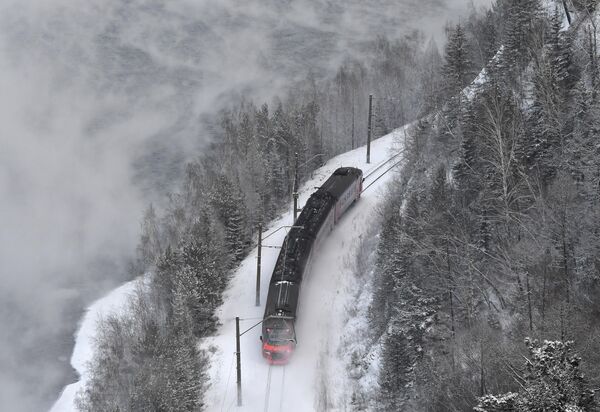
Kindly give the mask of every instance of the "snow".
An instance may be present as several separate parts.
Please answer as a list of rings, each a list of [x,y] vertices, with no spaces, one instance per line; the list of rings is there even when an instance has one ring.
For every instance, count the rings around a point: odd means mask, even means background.
[[[93,359],[95,347],[95,340],[98,320],[112,313],[120,313],[126,308],[131,297],[139,284],[139,280],[134,280],[122,285],[88,307],[75,336],[75,343],[73,353],[71,359],[71,364],[79,375],[79,381],[66,386],[63,390],[59,398],[54,404],[49,412],[76,412],[75,401],[78,391],[84,387],[88,378],[88,365]]]
[[[488,80],[488,73],[486,68],[483,68],[469,86],[465,87],[462,91],[462,93],[468,101],[472,101],[476,95],[480,92],[482,86],[486,84]],[[504,52],[504,45],[502,45],[488,64],[489,65],[497,64],[501,58]]]
[[[237,408],[235,360],[235,317],[239,315],[242,333],[262,320],[264,306],[255,307],[256,267],[256,249],[244,260],[234,275],[218,314],[222,326],[215,336],[205,339],[201,346],[211,352],[210,387],[205,397],[207,411],[276,411],[344,410],[352,394],[347,369],[347,357],[340,349],[344,347],[341,337],[350,335],[347,328],[364,328],[362,322],[348,322],[348,313],[355,304],[354,299],[356,253],[362,239],[377,221],[374,214],[383,197],[383,188],[393,175],[393,171],[388,173],[362,194],[361,199],[352,206],[316,252],[310,273],[303,280],[296,326],[298,344],[290,363],[285,366],[271,366],[261,357],[260,324],[241,336],[242,389],[243,407]],[[365,163],[366,151],[363,147],[336,157],[315,172],[312,179],[304,184],[300,192],[300,204],[304,203],[317,186],[326,180],[337,167],[352,166],[361,168],[366,176],[379,165],[401,150],[399,142],[404,140],[404,127],[386,136],[372,142],[370,166]],[[279,250],[272,248],[262,248],[261,305],[265,302],[269,281]],[[288,212],[271,224],[269,232],[265,234],[265,245],[280,246],[286,233],[281,230],[267,237],[281,226],[292,224],[292,213]],[[365,187],[389,167],[391,163],[376,172],[364,182]]]

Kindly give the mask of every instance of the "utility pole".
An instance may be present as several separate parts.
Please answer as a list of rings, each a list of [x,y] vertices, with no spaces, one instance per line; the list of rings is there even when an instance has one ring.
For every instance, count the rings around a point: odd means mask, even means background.
[[[240,340],[241,336],[242,336],[251,330],[260,325],[264,322],[264,318],[243,332],[240,333],[240,318],[236,316],[236,352],[235,352],[237,360],[237,407],[242,406],[241,375],[241,359]]]
[[[241,382],[241,363],[240,340],[240,332],[239,321],[240,321],[239,317],[236,317],[236,349],[237,371],[237,406],[242,406],[242,394],[241,389],[242,391]]]
[[[295,157],[294,176],[294,183],[293,181],[294,190],[292,191],[296,192],[298,187],[298,166],[299,168],[298,159],[298,154],[296,151],[294,155]]]
[[[262,224],[258,224],[258,236],[257,259],[257,266],[256,289],[256,301],[255,306],[260,306],[260,293],[261,271],[261,261],[262,239]]]
[[[297,205],[298,201],[298,154],[296,151],[295,156],[295,169],[294,174],[293,195],[293,223],[291,224],[295,224],[297,217],[298,209]]]
[[[369,96],[369,104],[368,125],[367,146],[367,156],[366,163],[370,165],[370,147],[371,143],[372,123],[372,104],[373,96],[371,93]]]
[[[296,222],[299,209],[298,208],[298,194],[299,193],[295,192],[293,194],[293,222],[295,225],[295,221]]]
[[[352,90],[352,117],[351,138],[351,148],[354,149],[355,147],[355,92],[353,88]]]

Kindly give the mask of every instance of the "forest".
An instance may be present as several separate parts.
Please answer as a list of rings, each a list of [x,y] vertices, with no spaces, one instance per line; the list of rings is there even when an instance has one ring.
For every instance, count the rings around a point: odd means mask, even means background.
[[[475,11],[462,23],[448,27],[446,44],[441,54],[435,42],[416,32],[402,39],[373,38],[366,56],[346,60],[333,75],[308,74],[273,102],[257,103],[243,99],[214,119],[210,145],[200,157],[186,166],[184,179],[161,211],[150,204],[142,221],[137,261],[130,274],[145,278],[127,313],[102,319],[90,381],[77,400],[81,411],[202,411],[208,358],[197,342],[219,328],[215,314],[232,273],[253,245],[257,225],[269,222],[289,205],[296,171],[301,182],[330,157],[365,144],[368,94],[375,94],[374,136],[381,136],[398,126],[413,122],[401,174],[390,187],[380,218],[381,231],[376,249],[369,341],[382,349],[376,393],[355,393],[353,410],[496,411],[596,410],[594,389],[600,387],[599,329],[600,249],[600,111],[596,0],[568,1],[573,23],[565,29],[564,1],[498,0],[488,12]],[[484,79],[475,87],[465,89],[478,76]]]
[[[587,411],[599,409],[594,395],[600,382],[598,347],[600,340],[599,316],[600,260],[600,115],[597,28],[593,17],[597,2],[578,2],[570,12],[578,17],[568,28],[562,2],[499,0],[490,12],[450,28],[440,76],[445,87],[438,109],[414,123],[403,173],[391,189],[383,213],[381,238],[377,249],[375,289],[371,308],[372,342],[383,346],[378,393],[357,399],[357,409],[436,411]],[[475,63],[478,53],[487,59],[482,83],[464,90],[482,68]]]

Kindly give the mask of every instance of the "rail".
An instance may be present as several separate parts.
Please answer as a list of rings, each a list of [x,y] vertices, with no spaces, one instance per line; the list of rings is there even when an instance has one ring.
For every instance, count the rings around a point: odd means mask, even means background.
[[[402,150],[397,153],[379,165],[373,169],[369,170],[369,171],[364,178],[365,180],[371,176],[378,170],[391,161],[404,153],[404,150]]]
[[[361,193],[363,193],[368,189],[376,182],[382,177],[390,171],[401,163],[402,163],[402,159],[394,164],[385,171],[374,180],[371,182],[364,188],[363,189]]]

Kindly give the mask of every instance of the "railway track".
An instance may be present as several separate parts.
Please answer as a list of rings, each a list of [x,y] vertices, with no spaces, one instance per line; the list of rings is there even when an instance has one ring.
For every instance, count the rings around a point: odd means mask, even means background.
[[[264,412],[275,411],[282,412],[284,411],[283,406],[285,383],[286,365],[280,366],[269,365],[267,380],[265,391],[264,408]]]
[[[366,191],[370,187],[386,174],[404,161],[404,160],[401,156],[405,152],[402,150],[389,158],[370,169],[367,172],[363,179],[364,183],[368,185],[364,186],[361,193]],[[382,168],[391,163],[393,164],[383,171],[375,176],[376,173],[382,169]],[[392,163],[395,159],[396,163]]]
[[[367,171],[364,176],[365,181],[371,177],[379,170],[384,166],[400,156],[404,153],[403,149],[386,160],[379,163],[375,166]]]

